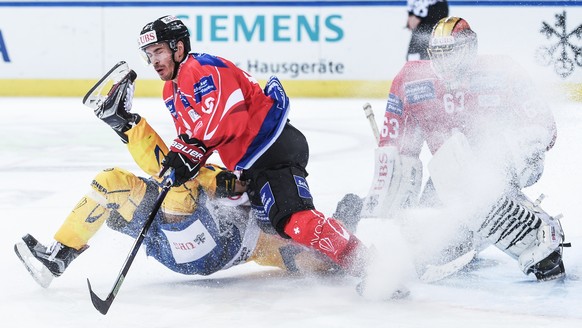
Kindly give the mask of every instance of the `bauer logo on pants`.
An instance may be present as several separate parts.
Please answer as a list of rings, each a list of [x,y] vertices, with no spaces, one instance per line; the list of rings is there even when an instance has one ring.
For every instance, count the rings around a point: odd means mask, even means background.
[[[296,176],[294,175],[295,182],[297,186],[299,196],[303,198],[312,198],[312,196],[310,192],[309,187],[304,177]]]
[[[274,196],[271,188],[269,183],[268,182],[261,188],[260,192],[261,200],[263,204],[264,208],[264,213],[268,216],[271,209],[275,202]]]

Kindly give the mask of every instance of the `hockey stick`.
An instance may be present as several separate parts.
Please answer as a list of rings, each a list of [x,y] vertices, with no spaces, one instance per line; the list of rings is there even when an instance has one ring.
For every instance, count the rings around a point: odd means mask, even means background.
[[[151,211],[132,247],[132,248],[118,276],[112,289],[105,300],[100,299],[92,290],[89,279],[87,279],[88,286],[92,302],[94,306],[101,314],[106,315],[119,290],[140,247],[164,199],[173,184],[174,179],[173,170],[166,178],[163,183],[163,187],[157,198]]]
[[[370,104],[369,103],[365,103],[363,107],[363,109],[369,122],[376,141],[378,144],[380,140],[380,135],[378,127],[376,122],[375,119],[374,113]]]
[[[421,281],[429,283],[436,282],[445,278],[461,270],[469,264],[475,257],[477,253],[473,248],[466,253],[451,261],[440,265],[427,265],[424,273],[420,278]]]

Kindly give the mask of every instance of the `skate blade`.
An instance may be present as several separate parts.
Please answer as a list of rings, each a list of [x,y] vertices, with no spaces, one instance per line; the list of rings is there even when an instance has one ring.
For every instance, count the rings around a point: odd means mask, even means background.
[[[16,243],[14,247],[15,252],[18,257],[22,262],[35,281],[43,288],[48,288],[54,278],[53,274],[41,263],[34,257],[30,250],[24,242]]]
[[[87,93],[83,98],[82,103],[86,106],[94,110],[100,107],[107,97],[107,94],[114,84],[118,83],[121,79],[127,75],[130,71],[128,64],[124,61],[120,61],[109,70]]]

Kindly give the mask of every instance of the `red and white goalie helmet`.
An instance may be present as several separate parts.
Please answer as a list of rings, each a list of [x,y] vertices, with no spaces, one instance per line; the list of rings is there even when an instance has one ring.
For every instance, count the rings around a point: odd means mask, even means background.
[[[428,53],[431,60],[433,69],[438,76],[443,79],[448,80],[454,79],[465,74],[467,69],[470,67],[477,54],[477,35],[470,27],[467,21],[459,17],[447,17],[442,19],[434,26],[429,43],[428,49]]]

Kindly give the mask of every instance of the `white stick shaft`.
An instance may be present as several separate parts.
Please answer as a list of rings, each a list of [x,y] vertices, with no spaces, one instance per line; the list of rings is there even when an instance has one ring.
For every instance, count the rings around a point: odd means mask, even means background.
[[[380,136],[378,127],[376,123],[374,113],[370,104],[369,103],[365,103],[363,107],[363,109],[368,120],[373,133],[377,143],[379,143],[380,139]]]

